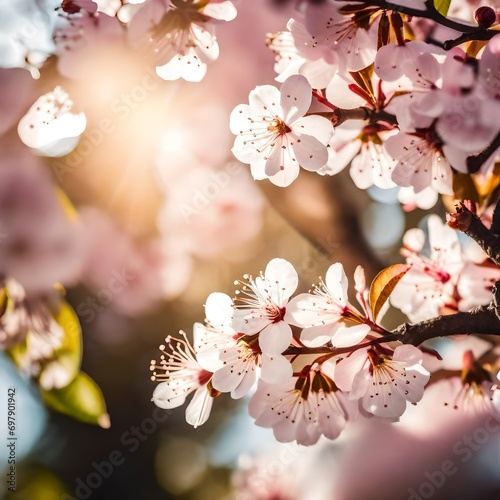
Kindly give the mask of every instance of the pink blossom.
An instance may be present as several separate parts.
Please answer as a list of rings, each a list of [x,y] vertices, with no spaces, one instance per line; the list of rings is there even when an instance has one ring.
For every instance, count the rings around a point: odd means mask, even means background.
[[[331,341],[334,347],[345,347],[355,345],[365,338],[370,331],[370,326],[364,324],[362,316],[357,309],[349,303],[347,294],[348,281],[341,263],[335,263],[328,269],[324,283],[321,277],[319,286],[313,286],[313,293],[301,294],[291,300],[287,308],[285,320],[292,324],[304,328],[301,334],[301,341],[311,346],[321,345]]]
[[[328,159],[327,145],[332,135],[332,128],[328,120],[319,116],[304,116],[310,107],[312,96],[311,86],[303,76],[293,75],[282,84],[281,90],[269,85],[256,87],[249,95],[249,105],[241,104],[231,112],[230,123],[231,131],[237,136],[232,152],[241,162],[250,164],[253,177],[258,180],[269,178],[271,182],[281,187],[289,186],[298,176],[300,167],[312,171],[316,171],[325,165]]]
[[[249,404],[249,413],[255,420],[256,425],[272,428],[276,439],[281,442],[290,442],[295,440],[298,444],[309,445],[315,444],[321,435],[331,439],[337,438],[345,427],[348,417],[347,402],[331,378],[317,365],[304,370],[302,374],[291,379],[286,384],[268,384],[264,381],[260,381],[256,392],[252,397]]]
[[[342,391],[349,391],[349,399],[358,400],[363,410],[378,417],[393,418],[399,418],[405,411],[407,402],[416,403],[423,397],[424,388],[428,381],[430,376],[429,372],[422,367],[422,352],[412,345],[401,345],[393,351],[381,347],[366,349],[359,349],[339,362],[335,368],[335,382]]]
[[[292,329],[285,319],[287,302],[298,286],[298,276],[296,271],[290,263],[283,259],[276,258],[270,261],[266,267],[265,273],[254,278],[248,274],[243,277],[245,281],[241,281],[242,289],[237,292],[232,326],[236,332],[252,336],[259,333],[259,346],[263,353],[271,357],[279,355],[289,346],[292,340]]]
[[[196,359],[196,353],[187,339],[184,332],[180,332],[184,339],[177,339],[170,336],[166,338],[167,346],[161,344],[160,349],[162,353],[159,364],[153,360],[150,367],[153,372],[152,380],[161,381],[154,390],[152,401],[161,408],[170,409],[183,405],[188,395],[194,391],[194,395],[186,409],[186,421],[195,428],[205,423],[209,417],[214,397],[218,396],[217,392],[212,389],[210,384],[212,373],[204,369]]]

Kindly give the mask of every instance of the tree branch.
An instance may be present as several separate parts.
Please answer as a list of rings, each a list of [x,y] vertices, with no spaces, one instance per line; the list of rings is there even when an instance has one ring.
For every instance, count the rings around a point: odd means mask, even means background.
[[[412,16],[425,18],[433,20],[442,25],[455,30],[459,32],[466,33],[472,32],[477,30],[477,26],[465,24],[455,21],[444,16],[436,10],[432,0],[428,0],[425,2],[426,10],[420,10],[400,5],[394,4],[390,2],[382,0],[373,0],[368,2],[364,2],[368,5],[378,6],[378,7],[395,11]]]
[[[496,265],[500,267],[500,236],[494,233],[483,224],[479,217],[472,212],[462,201],[456,207],[456,214],[447,214],[448,225],[453,228],[461,231],[476,241],[481,247],[487,255]]]
[[[478,154],[474,156],[469,156],[466,161],[467,165],[468,173],[476,173],[487,160],[496,150],[500,148],[500,133],[498,133],[494,140],[488,147]]]
[[[417,346],[428,340],[438,337],[443,337],[460,334],[479,334],[500,335],[500,321],[496,313],[496,307],[492,304],[479,307],[469,312],[460,312],[452,315],[440,316],[413,325],[405,323],[397,328],[394,332],[399,335],[398,340],[406,344],[411,344]]]

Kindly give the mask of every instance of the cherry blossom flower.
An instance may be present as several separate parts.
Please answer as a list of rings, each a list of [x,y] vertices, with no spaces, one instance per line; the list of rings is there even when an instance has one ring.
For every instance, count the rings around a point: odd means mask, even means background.
[[[334,347],[344,347],[356,345],[367,336],[370,331],[370,326],[364,323],[364,319],[360,312],[349,303],[347,294],[348,286],[348,281],[341,263],[335,263],[328,269],[324,283],[321,277],[319,286],[313,286],[313,293],[301,294],[293,298],[288,305],[285,318],[289,323],[304,328],[301,334],[301,341],[307,345],[313,346],[322,345],[330,341]]]
[[[432,128],[408,133],[401,132],[389,138],[385,143],[386,150],[396,163],[391,176],[393,181],[398,185],[404,187],[413,187],[416,194],[430,187],[442,194],[453,194],[452,183],[452,172],[451,167],[442,150],[443,143]]]
[[[496,266],[485,262],[482,266],[471,262],[467,262],[461,272],[457,282],[457,291],[459,296],[458,307],[459,311],[468,311],[479,305],[485,305],[491,302],[492,298],[492,290],[493,286],[500,278],[500,269]]]
[[[213,0],[209,1],[193,0],[150,0],[138,11],[129,23],[129,38],[136,42],[147,35],[157,58],[156,71],[159,76],[166,80],[175,80],[181,78],[187,81],[200,82],[206,74],[207,64],[217,59],[219,55],[219,48],[214,33],[214,22],[229,21],[236,17],[236,10],[232,2],[228,0]]]
[[[349,398],[353,400],[359,400],[360,407],[367,412],[379,417],[391,418],[399,418],[405,411],[407,402],[416,403],[422,398],[425,386],[429,380],[430,374],[422,365],[422,352],[412,345],[401,345],[393,351],[379,346],[375,348],[359,349],[339,362],[335,368],[335,382],[342,391],[349,391]]]
[[[293,75],[282,84],[281,91],[270,85],[256,87],[249,95],[249,105],[239,105],[231,112],[230,123],[231,131],[237,136],[232,152],[241,162],[250,164],[253,177],[258,180],[269,178],[273,184],[283,187],[290,185],[298,176],[299,167],[312,171],[316,171],[325,165],[328,159],[327,145],[332,135],[332,127],[328,120],[319,116],[304,116],[310,107],[312,96],[311,86],[303,76]]]
[[[285,81],[289,76],[296,74],[300,74],[300,69],[307,60],[300,56],[292,34],[290,31],[282,31],[272,34],[268,34],[266,38],[266,46],[276,54],[274,70],[278,75],[276,81],[281,82]],[[312,84],[311,80],[309,78],[308,81]]]
[[[0,349],[11,349],[10,353],[21,371],[27,376],[36,378],[41,387],[45,390],[59,389],[69,384],[75,375],[75,368],[63,358],[57,357],[57,352],[63,345],[65,331],[56,319],[63,307],[60,290],[54,288],[42,294],[28,294],[24,288],[16,281],[9,278],[3,284],[1,291],[3,312],[0,317]]]
[[[411,229],[405,235],[403,241],[405,247],[402,252],[406,257],[407,263],[412,266],[396,286],[390,298],[391,304],[402,311],[413,322],[425,320],[438,315],[441,309],[447,305],[455,306],[455,286],[464,264],[461,248],[456,231],[441,222],[438,216],[432,215],[427,219],[428,233],[428,243],[425,247],[426,237],[422,229]]]
[[[463,366],[461,379],[453,378],[448,381],[449,385],[449,393],[455,394],[453,401],[445,402],[445,406],[450,406],[454,409],[467,413],[484,414],[489,414],[500,420],[500,381],[497,373],[491,373],[491,366],[484,366],[476,360],[472,351],[468,349],[463,356]]]
[[[415,60],[422,54],[428,52],[429,46],[423,42],[416,40],[411,42],[400,44],[391,44],[381,47],[377,52],[374,63],[374,69],[380,79],[389,82],[394,81],[402,77],[405,73],[405,69],[404,62],[411,61],[415,67]]]
[[[272,427],[276,439],[281,442],[290,442],[295,440],[298,444],[309,445],[315,444],[322,434],[329,439],[336,439],[345,427],[349,414],[349,404],[330,377],[323,371],[321,366],[313,365],[302,370],[299,376],[294,377],[284,384],[268,384],[264,381],[260,381],[256,392],[252,397],[249,404],[249,413],[255,420],[256,425],[267,427]]]
[[[40,97],[32,106],[27,113],[20,121],[18,127],[19,138],[38,155],[58,157],[70,153],[76,146],[86,127],[86,118],[84,112],[72,113],[73,102],[61,87],[57,86],[54,90]]]
[[[236,295],[232,326],[236,332],[251,336],[259,333],[259,346],[263,353],[271,357],[281,354],[290,344],[292,340],[292,329],[285,320],[287,301],[295,291],[298,284],[298,276],[296,271],[290,263],[283,259],[276,258],[270,261],[266,267],[265,273],[254,278],[248,274],[244,276],[245,281],[240,281],[242,288]]]
[[[304,24],[309,36],[305,39],[296,35],[297,31],[295,26],[290,27],[300,53],[307,59],[313,60],[332,52],[338,56],[338,71],[343,74],[349,71],[358,71],[370,65],[373,61],[376,53],[378,17],[373,15],[379,10],[375,8],[367,8],[352,15],[345,15],[338,10],[343,6],[334,0],[328,0],[319,4],[308,3],[304,10]]]
[[[188,395],[194,391],[194,395],[186,409],[186,421],[195,428],[205,423],[209,417],[214,398],[219,394],[211,386],[212,373],[204,369],[197,360],[195,351],[189,342],[184,332],[180,332],[184,339],[175,338],[170,336],[165,339],[167,344],[160,346],[161,355],[159,364],[151,360],[152,381],[161,381],[153,393],[152,401],[161,408],[170,409],[183,405]]]
[[[258,377],[270,383],[283,383],[292,376],[292,367],[290,363],[285,357],[278,354],[272,357],[263,354],[259,346],[259,337],[235,332],[231,326],[231,318],[234,313],[232,301],[229,296],[219,293],[212,293],[206,300],[205,308],[207,325],[196,324],[195,327],[198,331],[199,344],[195,347],[198,353],[198,358],[204,366],[214,372],[212,384],[215,389],[221,392],[230,392],[234,399],[242,398],[253,386]]]

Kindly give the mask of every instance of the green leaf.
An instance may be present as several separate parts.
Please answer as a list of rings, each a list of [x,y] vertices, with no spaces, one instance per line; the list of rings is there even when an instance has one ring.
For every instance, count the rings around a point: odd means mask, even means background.
[[[71,306],[66,302],[62,300],[59,311],[54,317],[55,321],[60,325],[64,332],[64,334],[61,346],[54,352],[50,360],[45,364],[41,371],[39,379],[40,385],[46,389],[61,388],[69,384],[76,376],[80,371],[82,355],[82,338],[81,329],[78,317]],[[49,375],[48,370],[56,368],[62,376],[62,378],[56,387],[52,387],[46,381]]]
[[[434,0],[434,6],[437,11],[446,18],[451,2],[451,0]]]
[[[106,411],[106,407],[103,395],[97,384],[85,373],[80,372],[70,384],[64,388],[47,391],[42,391],[42,395],[46,404],[55,410],[85,423],[98,425],[103,428],[110,428],[110,423],[109,416]]]
[[[386,268],[377,274],[370,287],[369,296],[369,300],[373,313],[373,318],[376,322],[381,309],[398,283],[410,268],[410,265],[400,264],[396,264]]]

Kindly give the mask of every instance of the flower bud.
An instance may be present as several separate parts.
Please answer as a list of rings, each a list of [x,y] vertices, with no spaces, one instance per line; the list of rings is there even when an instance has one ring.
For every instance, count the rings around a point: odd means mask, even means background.
[[[496,22],[496,13],[494,9],[488,6],[483,6],[478,8],[475,12],[475,17],[476,21],[480,27],[484,28],[488,28]]]

